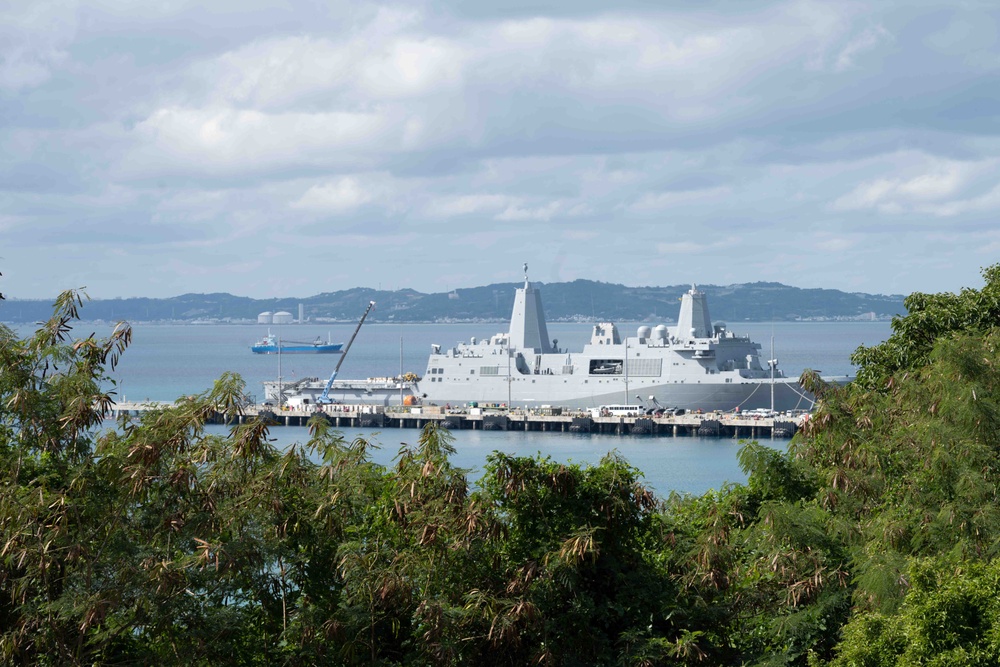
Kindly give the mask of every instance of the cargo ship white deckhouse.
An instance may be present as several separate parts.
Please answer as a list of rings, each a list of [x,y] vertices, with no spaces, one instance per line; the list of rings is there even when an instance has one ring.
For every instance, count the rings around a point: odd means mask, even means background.
[[[621,338],[615,324],[607,322],[595,324],[590,342],[579,352],[563,351],[548,335],[540,291],[529,284],[526,264],[524,286],[517,289],[508,333],[499,333],[486,340],[473,339],[449,349],[433,345],[425,374],[412,389],[424,403],[461,405],[471,402],[504,404],[516,407],[539,407],[543,405],[583,408],[640,401],[647,406],[678,407],[690,410],[811,409],[814,398],[777,368],[777,360],[761,360],[761,346],[746,336],[737,336],[721,324],[712,326],[706,296],[694,286],[682,297],[677,326],[640,326],[635,337]],[[829,378],[840,383],[847,378]]]

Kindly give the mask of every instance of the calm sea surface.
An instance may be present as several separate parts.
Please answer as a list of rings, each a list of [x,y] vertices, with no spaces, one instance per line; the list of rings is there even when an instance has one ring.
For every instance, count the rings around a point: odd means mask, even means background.
[[[628,437],[547,433],[456,431],[454,464],[470,470],[470,479],[477,479],[488,454],[498,450],[517,455],[541,454],[563,462],[592,463],[615,450],[643,473],[647,484],[663,497],[671,491],[700,493],[728,482],[746,481],[735,460],[740,442],[713,438]],[[132,343],[114,374],[122,400],[172,400],[206,391],[223,372],[237,372],[246,381],[248,393],[261,400],[263,381],[278,378],[280,360],[275,356],[252,354],[248,347],[268,331],[265,325],[185,325],[135,324]],[[772,336],[775,356],[788,376],[797,376],[806,367],[828,375],[854,374],[848,356],[860,345],[875,345],[891,335],[889,322],[802,322],[756,323],[728,324],[736,334],[747,334],[762,345],[762,356],[769,359]],[[447,347],[474,337],[483,338],[507,329],[507,322],[480,324],[366,324],[359,333],[339,373],[342,380],[391,375],[411,371],[423,375],[431,343]],[[281,355],[280,374],[286,381],[307,377],[328,378],[339,358],[335,355]],[[334,342],[346,342],[355,328],[353,324],[335,325],[302,324],[270,327],[283,340],[309,341],[330,335]],[[386,430],[379,432],[344,429],[347,438],[368,435],[382,446],[373,457],[381,463],[390,463],[402,442],[415,443],[417,430]],[[591,324],[548,323],[550,336],[559,340],[559,347],[577,351],[589,340]],[[308,439],[304,428],[277,426],[272,434],[281,446]],[[111,327],[84,323],[76,330],[79,336],[108,333]],[[636,324],[618,324],[622,335],[635,335]],[[31,327],[20,327],[19,334],[30,335]],[[780,448],[788,444],[781,440],[768,443]]]

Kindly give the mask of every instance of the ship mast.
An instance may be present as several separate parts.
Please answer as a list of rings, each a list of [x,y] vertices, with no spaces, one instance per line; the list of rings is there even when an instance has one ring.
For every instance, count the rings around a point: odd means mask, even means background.
[[[624,341],[625,349],[625,353],[623,362],[624,366],[623,370],[624,372],[625,396],[624,404],[627,405],[629,404],[628,370],[628,337],[626,334]]]
[[[511,370],[511,360],[510,337],[508,334],[506,345],[507,361],[507,375],[508,397],[507,407],[508,413],[511,409],[512,389],[511,385],[512,381]]]
[[[770,352],[771,352],[769,361],[770,371],[770,409],[773,417],[774,409],[774,379],[775,367],[777,362],[774,356],[774,337],[772,332],[770,344],[771,347]]]

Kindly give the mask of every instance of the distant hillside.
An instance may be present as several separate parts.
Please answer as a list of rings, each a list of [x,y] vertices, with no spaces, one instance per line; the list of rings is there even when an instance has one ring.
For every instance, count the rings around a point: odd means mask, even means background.
[[[301,303],[306,318],[315,321],[357,321],[370,299],[378,303],[368,320],[375,322],[425,322],[507,320],[512,309],[515,289],[522,283],[506,283],[455,290],[449,293],[424,294],[413,290],[384,291],[360,287],[303,298],[255,299],[222,293],[185,295],[161,299],[140,298],[96,300],[85,303],[81,313],[86,320],[256,322],[259,312],[287,311],[297,317]],[[752,283],[726,286],[698,285],[708,296],[712,319],[735,321],[781,321],[807,319],[871,319],[885,319],[904,312],[903,296],[850,293],[826,289],[803,289],[775,283]],[[565,283],[532,283],[541,290],[546,316],[550,321],[594,320],[661,322],[675,321],[681,295],[691,287],[687,284],[662,287],[634,287],[584,280]],[[51,316],[51,301],[19,300],[8,294],[8,301],[0,301],[0,321],[11,323],[35,322]]]

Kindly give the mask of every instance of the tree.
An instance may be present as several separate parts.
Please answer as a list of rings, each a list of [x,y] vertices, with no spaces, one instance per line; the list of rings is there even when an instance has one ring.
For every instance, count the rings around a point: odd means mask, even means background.
[[[82,298],[68,292],[57,299],[55,316],[24,342],[6,328],[0,329],[0,466],[3,476],[0,492],[0,651],[5,661],[41,664],[146,663],[150,664],[299,663],[336,662],[325,643],[334,630],[329,611],[337,607],[342,586],[335,563],[338,542],[368,498],[370,471],[361,457],[350,459],[351,474],[342,475],[310,458],[308,448],[294,447],[280,454],[267,441],[268,425],[258,420],[233,427],[227,437],[206,433],[206,423],[216,414],[235,420],[243,406],[243,380],[226,373],[209,391],[138,419],[121,417],[115,430],[103,428],[112,404],[113,383],[107,373],[130,342],[131,328],[121,323],[107,340],[69,338]],[[341,437],[317,430],[309,447],[330,462],[348,459],[363,446],[346,447]]]
[[[900,665],[926,665],[930,667],[968,667],[1000,664],[1000,643],[996,640],[1000,631],[1000,562],[969,563],[943,557],[913,560],[907,573],[911,585],[897,614],[870,612],[857,615],[844,629],[844,639],[832,667],[863,665],[870,667],[894,667]]]
[[[1000,263],[981,270],[986,284],[979,290],[968,288],[957,294],[947,293],[932,294],[913,293],[903,301],[908,315],[895,317],[892,322],[893,334],[883,343],[870,347],[860,346],[852,356],[852,363],[859,366],[856,384],[868,390],[882,390],[891,377],[901,372],[918,368],[925,364],[934,345],[941,339],[958,332],[981,334],[1000,324]]]
[[[820,664],[870,643],[876,652],[920,636],[899,620],[912,598],[914,569],[922,560],[948,558],[947,572],[961,581],[963,573],[994,565],[1000,534],[1000,511],[995,503],[1000,491],[996,462],[1000,449],[1000,385],[998,341],[1000,270],[993,266],[983,272],[988,284],[981,290],[964,290],[961,295],[914,296],[907,300],[911,314],[894,322],[894,335],[883,345],[856,353],[860,381],[844,387],[824,386],[817,377],[805,377],[821,401],[785,454],[750,444],[741,451],[741,464],[750,477],[748,483],[702,499],[684,499],[669,508],[669,514],[692,525],[683,542],[693,566],[683,579],[690,597],[699,593],[726,632],[704,633],[702,646],[719,642],[735,647],[729,664]],[[990,663],[992,653],[983,653],[980,635],[960,633],[946,654],[950,660],[976,655]],[[853,648],[836,646],[842,627],[853,633]],[[846,661],[838,664],[913,664],[894,654],[901,662]]]
[[[639,483],[639,472],[615,454],[605,457],[599,465],[585,468],[555,462],[547,458],[524,458],[495,453],[490,456],[477,501],[493,509],[507,531],[498,545],[494,568],[499,576],[493,588],[480,588],[470,602],[478,613],[493,656],[486,664],[613,664],[618,657],[666,659],[673,644],[659,640],[680,633],[669,619],[676,590],[669,573],[656,558],[656,550],[665,543],[654,517],[659,506],[654,496]]]
[[[465,471],[452,467],[450,434],[431,425],[386,468],[370,462],[368,440],[346,441],[321,415],[311,419],[309,441],[278,452],[269,442],[267,421],[240,418],[246,390],[240,377],[226,373],[203,393],[137,418],[124,416],[108,429],[114,386],[109,373],[130,342],[131,328],[121,323],[107,339],[70,337],[83,298],[72,292],[59,296],[54,316],[26,341],[0,326],[0,655],[5,662],[41,664],[368,664],[401,665],[639,664],[644,665],[994,664],[999,659],[995,627],[1000,535],[1000,328],[1000,269],[986,270],[987,286],[955,296],[912,297],[910,316],[898,319],[886,344],[858,352],[860,383],[825,387],[815,375],[804,378],[821,398],[818,407],[785,453],[750,442],[739,455],[749,481],[697,497],[655,498],[641,483],[641,473],[613,453],[592,467],[493,453],[477,489],[469,489]],[[232,425],[224,434],[207,427],[218,416]]]
[[[522,664],[526,659],[559,664],[627,656],[664,657],[696,650],[696,636],[679,631],[670,620],[673,584],[654,554],[663,543],[657,531],[655,498],[638,483],[638,472],[615,456],[590,469],[495,454],[481,489],[470,493],[465,472],[450,465],[450,434],[429,425],[413,447],[403,445],[391,470],[372,464],[367,440],[345,441],[320,415],[310,421],[310,441],[279,452],[270,445],[266,421],[240,419],[246,389],[240,377],[226,373],[208,391],[138,417],[121,416],[114,428],[107,428],[115,386],[108,372],[128,346],[132,329],[121,323],[107,340],[71,337],[83,297],[69,292],[59,298],[55,316],[26,341],[1,328],[0,432],[3,481],[0,487],[0,649],[6,661],[40,664],[146,663],[153,664]],[[224,436],[207,428],[219,416],[233,424]]]

